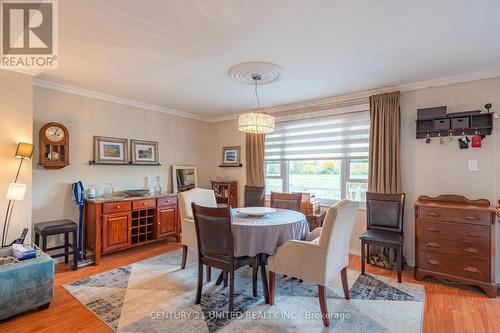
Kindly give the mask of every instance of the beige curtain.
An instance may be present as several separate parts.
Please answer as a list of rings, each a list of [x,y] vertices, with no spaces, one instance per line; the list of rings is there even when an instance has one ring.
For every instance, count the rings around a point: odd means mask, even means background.
[[[246,181],[247,185],[258,186],[264,186],[264,146],[265,134],[260,134],[246,133]]]
[[[400,142],[400,91],[370,96],[370,141],[368,191],[376,193],[393,194],[401,192]],[[398,264],[396,262],[395,250],[377,246],[371,246],[369,258],[371,263],[388,267],[393,267]]]

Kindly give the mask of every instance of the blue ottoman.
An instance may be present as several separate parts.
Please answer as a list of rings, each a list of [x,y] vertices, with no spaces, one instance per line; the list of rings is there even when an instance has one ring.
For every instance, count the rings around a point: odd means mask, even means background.
[[[53,298],[54,266],[54,260],[46,254],[41,251],[41,255],[36,258],[30,259],[16,263],[0,265],[0,320],[10,317],[28,310],[37,308],[42,309],[47,308]],[[0,250],[0,257],[11,256],[11,248],[4,248]]]

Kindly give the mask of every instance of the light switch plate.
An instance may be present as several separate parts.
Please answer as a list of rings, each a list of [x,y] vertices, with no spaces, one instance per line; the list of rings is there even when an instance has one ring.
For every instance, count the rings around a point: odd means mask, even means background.
[[[478,171],[478,160],[468,160],[468,170],[472,172],[474,172]]]

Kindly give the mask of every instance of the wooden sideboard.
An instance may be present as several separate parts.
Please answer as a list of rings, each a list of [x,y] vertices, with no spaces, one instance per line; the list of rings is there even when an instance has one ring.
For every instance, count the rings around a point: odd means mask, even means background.
[[[496,297],[497,291],[495,280],[495,223],[496,213],[488,200],[469,200],[464,197],[455,195],[445,195],[435,198],[420,196],[415,205],[415,253],[416,257],[415,272],[415,279],[420,280],[427,276],[432,276],[449,282],[478,286],[490,297]]]
[[[173,194],[163,194],[143,197],[128,197],[122,196],[109,199],[100,198],[96,199],[89,199],[85,201],[85,230],[84,234],[85,254],[93,252],[95,260],[95,266],[99,264],[101,255],[116,251],[121,250],[172,237],[178,242],[180,238],[180,227],[178,210],[177,195]]]

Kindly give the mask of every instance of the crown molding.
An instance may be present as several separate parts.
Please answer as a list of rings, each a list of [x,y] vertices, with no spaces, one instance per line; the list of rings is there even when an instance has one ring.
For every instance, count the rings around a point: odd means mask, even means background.
[[[258,111],[272,114],[276,114],[292,112],[312,112],[321,111],[330,108],[341,108],[368,103],[369,96],[376,94],[398,90],[403,93],[417,90],[452,85],[472,81],[500,77],[500,67],[499,69],[469,73],[435,79],[385,87],[377,89],[367,90],[359,92],[288,104],[259,109]],[[229,114],[218,116],[204,116],[161,106],[97,92],[72,86],[39,79],[34,79],[34,86],[92,98],[124,105],[181,117],[209,122],[217,122],[237,119],[243,112]]]
[[[429,88],[434,88],[462,83],[479,80],[500,77],[500,69],[492,70],[477,72],[445,77],[441,78],[391,86],[359,92],[306,101],[302,102],[288,104],[259,109],[258,111],[273,114],[297,111],[319,111],[328,108],[340,108],[351,105],[364,104],[369,102],[369,95],[384,93],[398,90],[402,93],[412,91]],[[235,113],[216,117],[205,118],[206,121],[213,122],[232,120],[237,119],[243,113]]]
[[[71,94],[87,97],[109,102],[120,104],[127,106],[134,107],[156,112],[159,112],[175,116],[198,120],[205,120],[203,116],[174,109],[125,98],[101,93],[72,86],[39,79],[34,79],[33,84],[38,87],[49,89]]]

